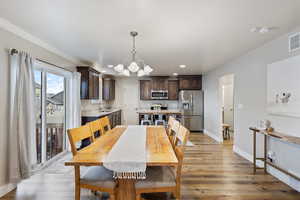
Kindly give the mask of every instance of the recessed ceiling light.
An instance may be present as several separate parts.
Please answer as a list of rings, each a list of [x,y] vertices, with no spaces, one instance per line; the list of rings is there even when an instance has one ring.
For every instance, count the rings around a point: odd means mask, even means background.
[[[178,73],[173,73],[173,76],[178,76]]]
[[[113,68],[115,66],[113,65],[107,65],[108,68]]]
[[[186,65],[179,65],[180,68],[186,68]]]
[[[100,72],[104,73],[107,71],[103,70]]]

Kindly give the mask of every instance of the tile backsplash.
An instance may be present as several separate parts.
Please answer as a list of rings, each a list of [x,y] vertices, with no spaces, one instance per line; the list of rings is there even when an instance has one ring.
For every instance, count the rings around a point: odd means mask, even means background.
[[[140,100],[139,103],[139,108],[142,109],[148,109],[152,106],[150,105],[157,104],[162,104],[163,106],[167,106],[169,110],[170,109],[177,109],[179,108],[179,104],[178,101],[161,100],[144,101]]]
[[[84,111],[98,110],[111,108],[113,103],[113,102],[108,101],[96,100],[81,100],[81,110]]]

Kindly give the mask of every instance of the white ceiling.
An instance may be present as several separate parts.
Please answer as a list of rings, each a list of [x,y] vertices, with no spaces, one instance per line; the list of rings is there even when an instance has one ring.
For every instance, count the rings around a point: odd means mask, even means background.
[[[66,53],[83,61],[97,62],[101,65],[116,64],[130,61],[131,39],[128,33],[132,30],[137,30],[139,34],[137,42],[138,57],[142,58],[146,63],[154,67],[154,74],[170,75],[174,72],[181,74],[197,74],[207,71],[249,51],[284,33],[288,32],[300,24],[300,0],[294,0],[156,0],[50,0],[46,1],[36,0],[21,1],[17,0],[2,0],[0,7],[0,16],[46,42]],[[256,26],[280,27],[281,28],[265,35],[249,32],[251,28]],[[187,69],[179,69],[179,64],[187,64]]]

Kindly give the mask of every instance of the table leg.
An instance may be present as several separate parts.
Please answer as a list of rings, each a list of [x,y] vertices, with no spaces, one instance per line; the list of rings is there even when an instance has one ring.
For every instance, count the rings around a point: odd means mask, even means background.
[[[256,171],[256,133],[254,130],[253,135],[253,172],[255,175]]]
[[[127,179],[119,179],[118,182],[117,196],[117,200],[135,200],[136,196],[135,191],[135,180]]]
[[[264,135],[264,172],[267,173],[267,135]]]
[[[80,167],[78,166],[76,166],[74,167],[75,171],[75,200],[80,200],[80,190],[81,192],[80,183]]]

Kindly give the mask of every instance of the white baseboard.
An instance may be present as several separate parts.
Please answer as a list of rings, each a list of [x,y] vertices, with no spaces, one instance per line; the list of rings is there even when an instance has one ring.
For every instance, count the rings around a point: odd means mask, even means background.
[[[7,185],[0,186],[0,198],[13,190],[18,186],[15,184],[5,184]]]
[[[219,143],[222,143],[223,142],[221,138],[214,134],[204,129],[203,131],[205,135],[206,134],[207,135]]]
[[[270,166],[267,166],[267,169],[268,173],[279,179],[281,181],[288,185],[297,191],[300,192],[300,181],[299,181],[280,171]],[[235,144],[233,147],[233,151],[241,156],[252,163],[253,163],[253,156],[250,154],[242,150],[238,147]],[[263,161],[259,160],[257,160],[257,164],[255,164],[259,167],[263,167]],[[291,173],[293,173],[292,171]]]

